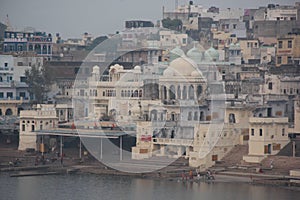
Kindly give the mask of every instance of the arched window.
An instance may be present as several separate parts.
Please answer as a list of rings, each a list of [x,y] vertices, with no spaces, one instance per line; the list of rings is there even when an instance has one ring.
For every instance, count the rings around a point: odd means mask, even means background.
[[[175,86],[173,85],[171,85],[169,89],[169,97],[171,100],[175,99]]]
[[[152,110],[150,115],[151,119],[151,121],[157,121],[157,110]]]
[[[166,86],[162,86],[162,99],[167,99],[167,90]]]
[[[204,121],[204,112],[202,110],[200,113],[200,121]]]
[[[175,121],[175,113],[173,111],[171,114],[171,121]]]
[[[5,115],[12,115],[12,110],[9,108],[8,108],[5,113]]]
[[[187,91],[186,86],[183,86],[182,98],[185,99],[187,98]]]
[[[193,85],[190,85],[189,88],[189,99],[194,99],[194,89]]]
[[[235,114],[231,113],[229,115],[229,123],[236,123],[235,116]]]
[[[202,92],[202,87],[203,86],[199,85],[197,87],[197,98],[199,98],[201,96]]]
[[[177,99],[181,99],[181,89],[179,85],[177,88]]]
[[[193,117],[192,118],[192,113],[191,110],[188,114],[188,121],[191,121]]]
[[[198,119],[198,112],[196,110],[194,113],[194,121],[197,121]]]

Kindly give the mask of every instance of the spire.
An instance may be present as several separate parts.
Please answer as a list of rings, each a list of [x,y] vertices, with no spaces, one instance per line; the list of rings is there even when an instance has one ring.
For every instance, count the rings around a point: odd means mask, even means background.
[[[7,30],[12,30],[11,24],[10,23],[8,13],[6,16],[5,23],[6,27],[7,25]]]

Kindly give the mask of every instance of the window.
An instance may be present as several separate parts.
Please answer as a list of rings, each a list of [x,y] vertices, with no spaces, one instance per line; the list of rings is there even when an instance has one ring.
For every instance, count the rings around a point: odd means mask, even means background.
[[[25,131],[25,124],[23,124],[22,127],[22,131]]]
[[[287,57],[287,62],[288,64],[292,64],[292,57],[290,56]]]
[[[4,64],[4,67],[8,67],[8,63],[6,61]]]
[[[269,90],[272,90],[272,82],[269,82],[268,87]]]
[[[251,136],[254,136],[255,132],[254,129],[251,129]]]
[[[237,24],[233,24],[233,29],[236,29],[237,28]]]
[[[292,48],[292,41],[289,40],[288,43],[288,48]]]
[[[235,114],[231,113],[229,115],[229,123],[236,123],[235,118]]]
[[[282,136],[285,136],[285,129],[283,127],[282,132]]]
[[[20,82],[26,82],[26,77],[20,77]]]
[[[3,98],[4,96],[3,92],[0,92],[0,98]]]
[[[13,93],[11,92],[7,92],[7,98],[13,98]]]
[[[17,62],[17,66],[23,66],[23,62]]]
[[[283,41],[279,41],[278,44],[278,48],[282,48],[283,46]]]
[[[189,112],[188,115],[188,121],[191,121],[192,119],[192,112]]]
[[[280,64],[282,63],[282,57],[278,56],[280,57],[277,57],[277,63]]]
[[[259,129],[259,136],[262,136],[263,134],[263,130],[261,129]]]
[[[21,92],[20,91],[19,96],[25,98],[26,97],[26,93],[25,92]]]

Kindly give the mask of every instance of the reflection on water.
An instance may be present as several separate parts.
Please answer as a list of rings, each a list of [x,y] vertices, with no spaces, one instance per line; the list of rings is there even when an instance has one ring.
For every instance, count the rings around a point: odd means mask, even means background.
[[[138,200],[145,199],[161,199],[166,200],[171,199],[177,200],[181,199],[186,200],[201,199],[228,200],[239,199],[248,200],[253,199],[257,200],[264,199],[280,200],[285,199],[293,200],[299,199],[300,192],[283,189],[275,187],[257,186],[247,184],[229,183],[185,183],[173,181],[141,179],[126,177],[105,176],[97,175],[76,175],[24,177],[12,178],[5,174],[0,174],[0,199],[10,200],[8,199],[33,200],[39,199],[48,200],[63,200],[70,199],[74,200],[91,199],[134,199]]]

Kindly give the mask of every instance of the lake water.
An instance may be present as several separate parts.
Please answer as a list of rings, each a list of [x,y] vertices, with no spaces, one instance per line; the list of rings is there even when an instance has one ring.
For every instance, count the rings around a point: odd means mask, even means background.
[[[94,199],[109,200],[121,199],[146,200],[150,199],[165,200],[197,200],[201,199],[206,200],[232,200],[236,199],[247,200],[269,200],[287,200],[300,199],[300,192],[276,187],[249,185],[251,184],[229,183],[185,183],[173,181],[161,180],[140,179],[136,178],[111,176],[91,175],[57,175],[49,176],[21,177],[15,178],[11,177],[7,174],[0,174],[0,199],[4,200],[82,200]]]

